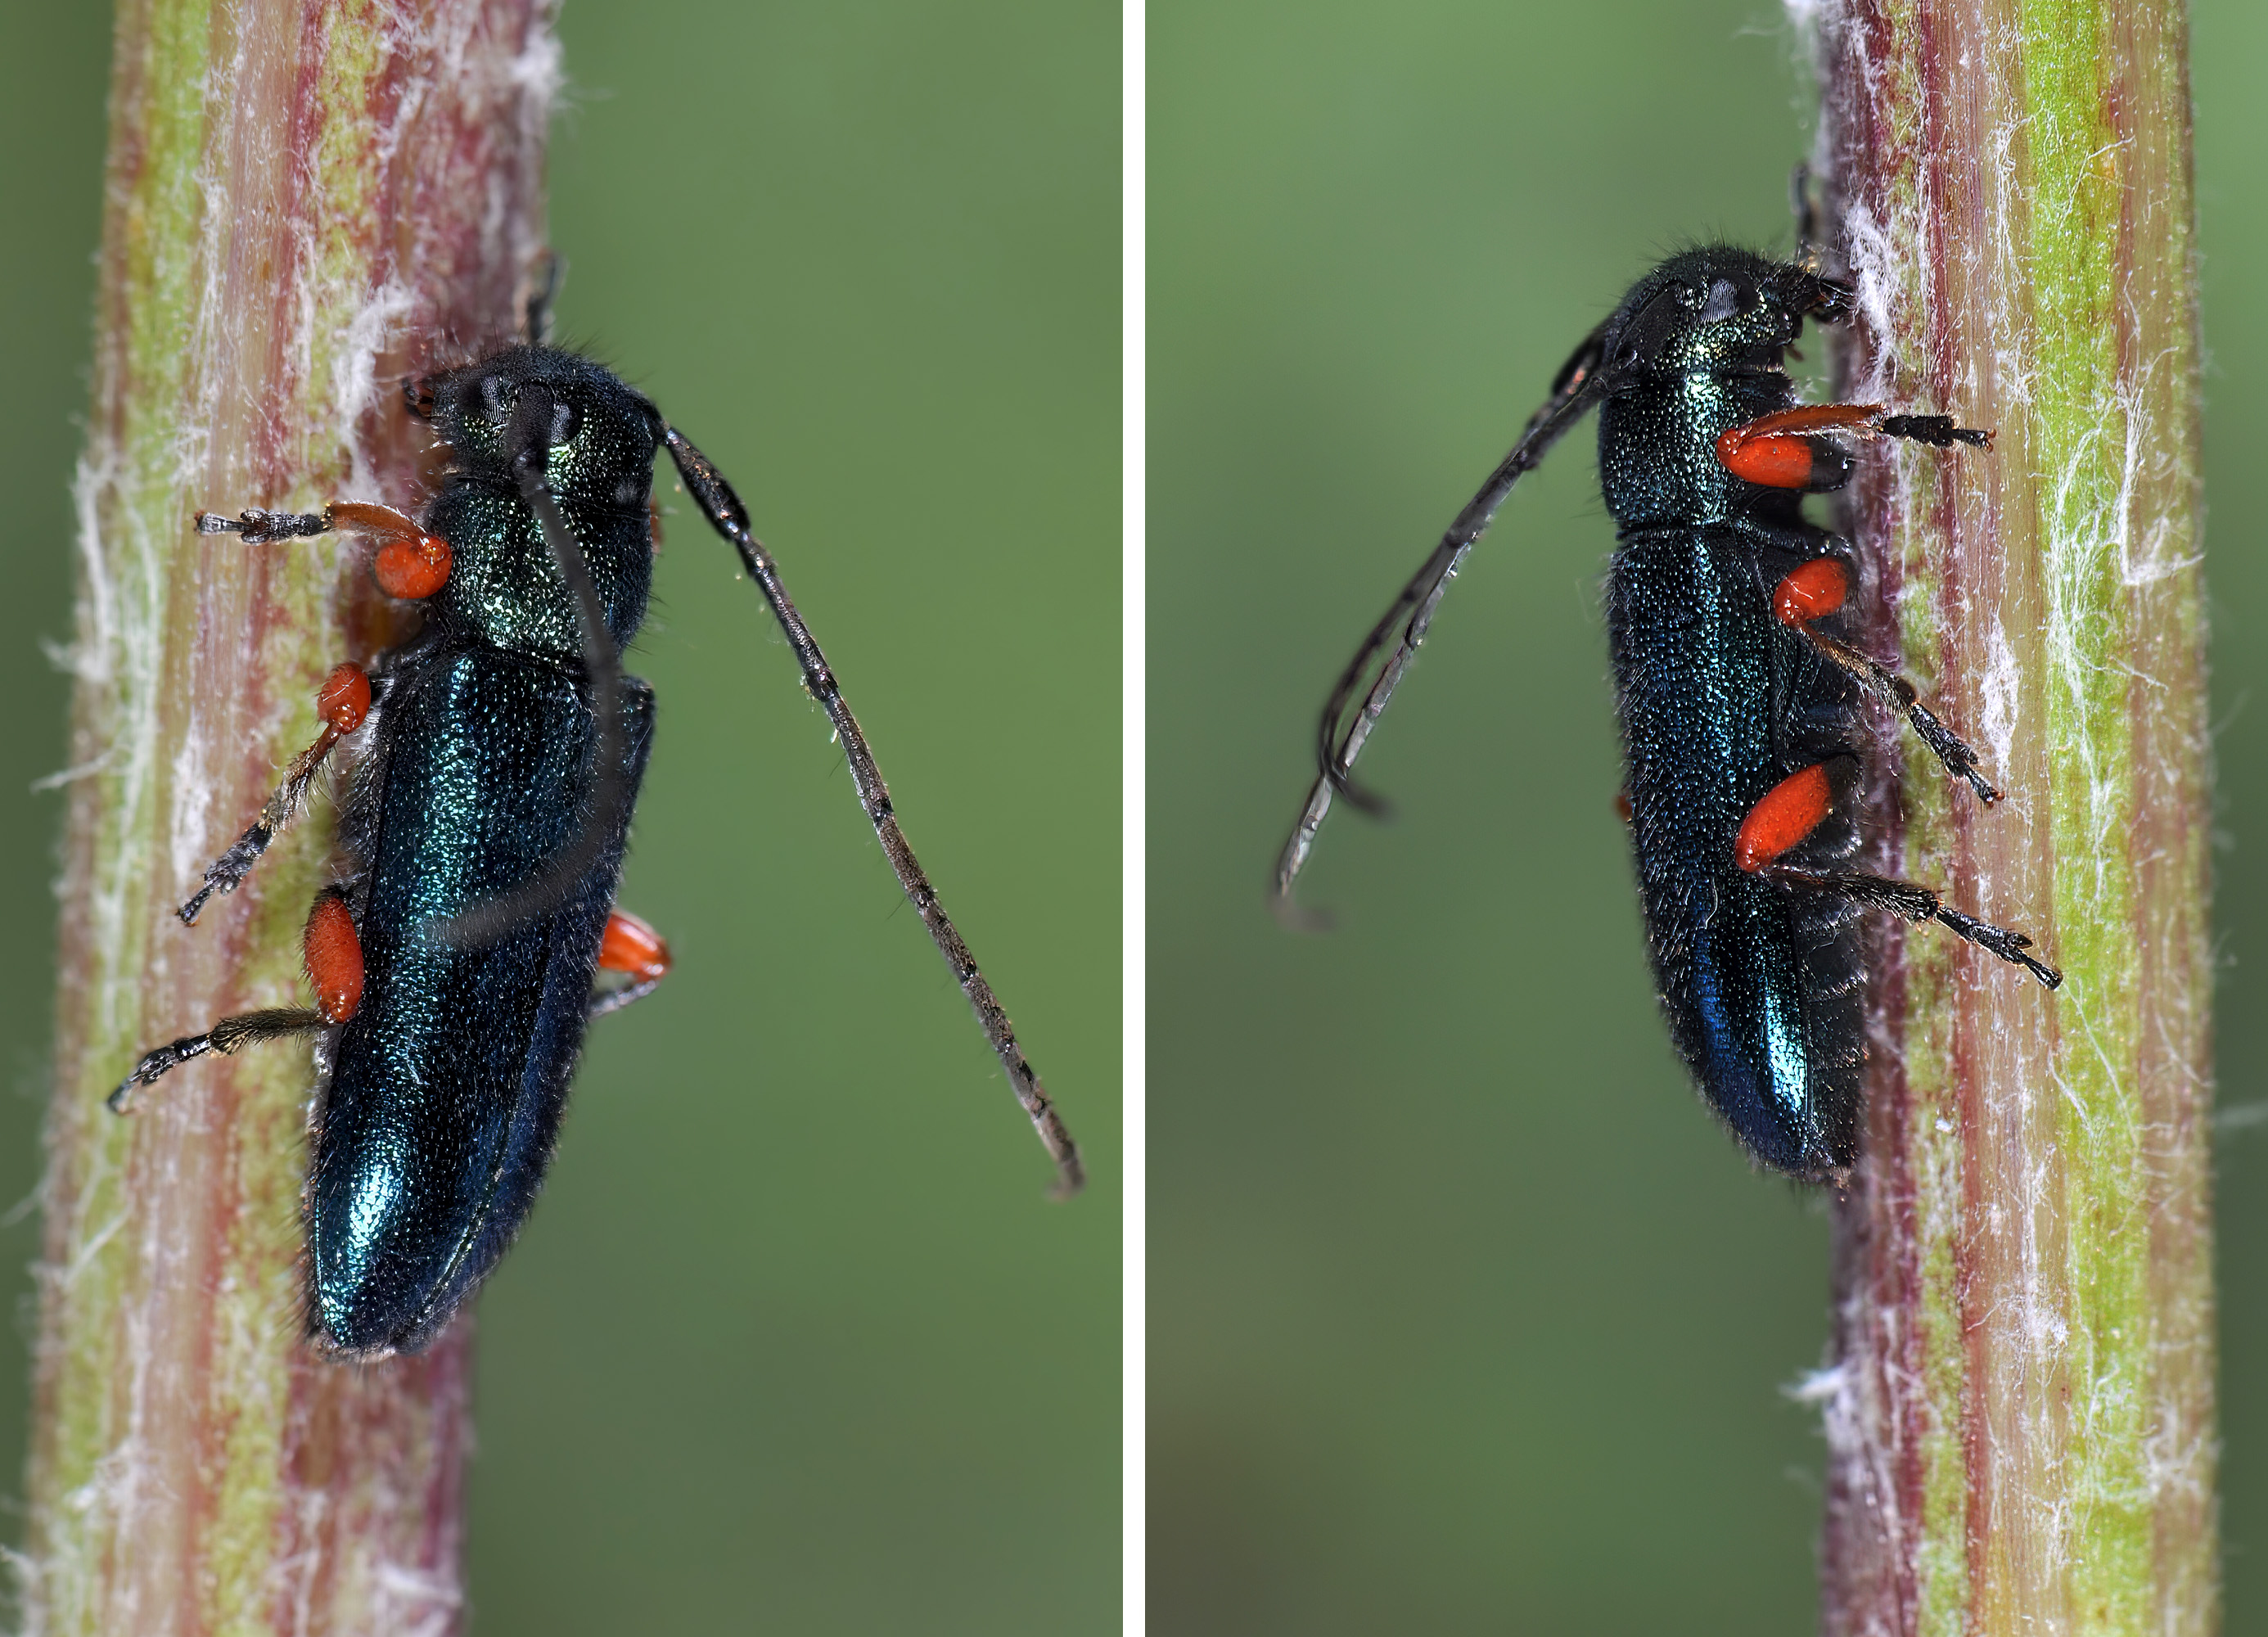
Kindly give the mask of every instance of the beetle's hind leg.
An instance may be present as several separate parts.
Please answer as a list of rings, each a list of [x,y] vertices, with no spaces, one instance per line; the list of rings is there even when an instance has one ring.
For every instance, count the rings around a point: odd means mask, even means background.
[[[631,981],[615,987],[594,989],[589,1001],[585,1019],[594,1019],[625,1007],[653,992],[673,965],[666,943],[654,928],[639,918],[616,908],[611,912],[603,934],[599,962],[600,971],[626,973]]]
[[[1960,936],[2009,962],[2023,966],[2048,989],[2060,987],[2061,974],[2025,952],[2033,946],[2028,935],[1981,920],[1945,905],[1940,896],[1931,889],[1862,872],[1786,864],[1781,859],[1816,832],[1835,807],[1837,794],[1835,770],[1839,767],[1847,780],[1851,763],[1846,757],[1803,767],[1775,785],[1745,815],[1734,843],[1734,861],[1740,870],[1793,887],[1830,894],[1862,908],[1886,911],[1911,922],[1935,920]]]
[[[225,1017],[204,1034],[182,1037],[146,1052],[107,1100],[112,1113],[128,1113],[136,1088],[153,1083],[174,1067],[214,1051],[229,1056],[246,1045],[262,1041],[315,1033],[347,1021],[357,1012],[364,984],[364,963],[357,933],[342,888],[333,887],[316,895],[303,936],[303,962],[318,1002],[313,1008],[262,1009]]]
[[[350,661],[335,667],[316,697],[318,714],[324,725],[316,740],[289,765],[284,778],[253,824],[203,873],[203,886],[176,911],[182,923],[192,925],[210,896],[231,893],[247,879],[276,835],[294,818],[318,770],[339,741],[362,726],[372,704],[372,687],[368,675]]]
[[[2034,942],[2028,935],[1975,918],[1946,905],[1939,893],[1917,884],[1862,873],[1819,871],[1771,863],[1756,873],[1794,887],[1830,893],[1865,908],[1885,911],[1911,923],[1934,920],[1961,937],[2007,962],[2024,967],[2048,990],[2060,987],[2062,974],[2028,953]]]
[[[320,1012],[311,1008],[260,1010],[223,1018],[204,1034],[183,1037],[146,1052],[106,1101],[113,1114],[129,1113],[136,1088],[151,1084],[177,1066],[215,1051],[228,1056],[248,1043],[314,1033],[329,1026]]]

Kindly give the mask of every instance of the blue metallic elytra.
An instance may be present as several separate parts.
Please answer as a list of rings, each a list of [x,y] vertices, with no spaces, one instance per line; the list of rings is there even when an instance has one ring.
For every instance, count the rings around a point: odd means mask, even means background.
[[[1858,922],[1867,909],[1938,923],[2056,988],[2061,976],[2028,954],[2029,939],[1946,906],[1933,890],[1852,868],[1860,837],[1845,811],[1868,749],[1860,704],[1869,695],[1903,713],[1945,766],[1988,803],[1998,799],[1970,750],[1924,705],[1904,677],[1851,645],[1840,630],[1851,543],[1804,519],[1803,496],[1841,487],[1853,468],[1833,432],[1990,447],[1990,436],[1938,416],[1888,415],[1877,405],[1800,406],[1783,361],[1808,317],[1832,322],[1848,316],[1849,288],[1811,269],[1719,245],[1676,255],[1639,281],[1562,369],[1546,404],[1363,643],[1325,707],[1317,738],[1318,778],[1278,865],[1277,897],[1283,911],[1335,796],[1379,806],[1349,775],[1421,642],[1447,586],[1517,480],[1590,409],[1598,409],[1601,490],[1618,528],[1605,604],[1626,764],[1626,801],[1652,966],[1671,1037],[1705,1096],[1758,1161],[1802,1179],[1832,1179],[1859,1157],[1867,977]]]
[[[320,1036],[328,1072],[317,1102],[306,1200],[309,1331],[325,1350],[360,1359],[423,1348],[497,1262],[526,1217],[547,1170],[587,1021],[651,992],[668,962],[658,937],[613,907],[633,805],[652,746],[654,697],[618,660],[644,618],[652,568],[652,468],[665,446],[703,514],[738,549],[795,649],[806,688],[828,712],[883,850],[955,975],[1070,1193],[1083,1180],[1078,1154],[996,999],[914,858],[856,719],[729,484],[646,399],[587,358],[529,343],[407,386],[410,410],[428,419],[447,457],[439,489],[419,522],[371,504],[338,503],[318,513],[199,514],[199,529],[264,543],[337,530],[386,541],[375,565],[382,589],[424,600],[423,629],[361,673],[345,665],[325,687],[325,733],[293,765],[257,822],[208,870],[182,920],[246,879],[334,746],[373,714],[342,803],[337,881],[318,900],[306,948],[317,1007],[243,1014],[144,1054],[110,1100],[114,1110],[180,1063],[269,1038]],[[602,984],[602,965],[630,981]]]

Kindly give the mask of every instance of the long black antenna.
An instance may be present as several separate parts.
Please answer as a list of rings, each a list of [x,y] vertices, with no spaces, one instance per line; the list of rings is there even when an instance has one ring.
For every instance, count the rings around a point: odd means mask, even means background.
[[[1273,902],[1279,918],[1296,928],[1313,929],[1326,924],[1324,918],[1300,911],[1292,901],[1292,889],[1336,793],[1373,814],[1385,810],[1384,800],[1351,780],[1353,766],[1427,632],[1441,597],[1516,483],[1590,408],[1600,390],[1604,327],[1587,337],[1560,371],[1549,400],[1531,417],[1519,440],[1459,513],[1427,559],[1372,629],[1339,678],[1320,719],[1316,748],[1319,773],[1300,816],[1279,855]],[[1373,663],[1406,615],[1400,640],[1364,689]],[[1345,712],[1359,691],[1365,697],[1350,721]]]
[[[968,999],[1019,1100],[1058,1170],[1054,1196],[1066,1198],[1085,1185],[1083,1165],[1074,1141],[1018,1043],[1011,1023],[961,937],[950,921],[897,822],[891,800],[869,747],[821,650],[783,586],[774,559],[752,534],[743,505],[715,467],[684,436],[665,424],[661,435],[689,492],[715,528],[735,546],[747,571],[759,586],[795,653],[806,688],[825,710],[837,734],[860,800],[895,874]]]

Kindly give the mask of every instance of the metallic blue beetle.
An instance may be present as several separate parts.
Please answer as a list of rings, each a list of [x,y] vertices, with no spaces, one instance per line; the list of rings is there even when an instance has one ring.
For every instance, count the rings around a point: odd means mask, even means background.
[[[960,982],[1070,1193],[1083,1181],[1079,1155],[997,1001],[907,845],[865,739],[737,498],[715,468],[644,397],[587,358],[530,343],[405,387],[450,457],[439,491],[419,523],[382,506],[342,502],[317,513],[199,514],[199,528],[261,543],[335,531],[375,536],[381,589],[426,601],[423,630],[363,672],[343,665],[324,687],[324,734],[295,763],[259,819],[210,868],[180,918],[240,883],[299,803],[323,756],[373,710],[370,741],[348,786],[338,842],[348,868],[317,900],[306,944],[316,1007],[239,1014],[144,1054],[110,1100],[122,1112],[136,1089],[190,1058],[287,1035],[328,1038],[306,1199],[310,1332],[324,1348],[372,1358],[425,1346],[502,1255],[528,1213],[548,1166],[587,1020],[650,993],[668,963],[659,938],[613,906],[630,815],[651,744],[653,696],[618,660],[644,616],[652,568],[650,491],[654,455],[666,446],[688,490],[761,586],[840,739],[862,803],[902,882]],[[630,981],[600,985],[602,967]]]
[[[1720,245],[1678,254],[1641,279],[1570,359],[1521,437],[1367,637],[1325,706],[1317,742],[1319,777],[1278,861],[1276,893],[1283,909],[1336,794],[1375,810],[1378,800],[1350,781],[1352,766],[1424,637],[1447,586],[1518,479],[1589,409],[1598,408],[1602,492],[1618,530],[1607,588],[1609,634],[1627,765],[1626,799],[1652,962],[1671,1037],[1708,1101],[1759,1161],[1808,1181],[1833,1178],[1858,1157],[1865,970],[1856,922],[1866,909],[1933,921],[2057,988],[2061,975],[2028,954],[2031,940],[1946,906],[1933,890],[1850,868],[1859,837],[1844,813],[1865,748],[1859,700],[1869,694],[1903,713],[1947,768],[1988,803],[1999,799],[1971,751],[1923,704],[1908,682],[1835,633],[1852,582],[1849,543],[1803,519],[1802,496],[1842,486],[1852,468],[1834,432],[1990,448],[1991,435],[1938,416],[1888,415],[1879,404],[1799,405],[1783,359],[1807,320],[1847,318],[1851,290],[1812,270]]]

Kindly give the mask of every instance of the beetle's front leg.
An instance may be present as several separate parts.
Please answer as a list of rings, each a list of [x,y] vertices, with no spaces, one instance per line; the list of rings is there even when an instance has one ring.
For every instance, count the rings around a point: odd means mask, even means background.
[[[383,593],[409,601],[431,597],[446,584],[453,556],[446,540],[425,534],[413,520],[390,507],[367,503],[335,502],[312,514],[248,509],[233,519],[204,511],[195,514],[200,535],[238,534],[249,544],[269,544],[335,532],[363,535],[380,542],[372,573]],[[318,694],[318,713],[325,725],[314,743],[292,762],[257,820],[204,872],[202,888],[177,911],[180,920],[192,925],[210,896],[232,892],[247,878],[276,834],[293,818],[313,776],[339,739],[360,726],[372,701],[370,681],[360,667],[347,662],[334,669]]]
[[[239,534],[247,544],[269,544],[330,533],[356,534],[380,542],[373,564],[373,576],[385,594],[405,600],[421,600],[436,594],[448,580],[453,556],[447,541],[424,532],[415,520],[391,507],[371,503],[332,502],[319,513],[292,513],[249,509],[234,517],[199,511],[195,520],[200,535]]]
[[[1958,443],[1989,451],[1993,437],[1992,431],[1958,426],[1946,415],[1889,415],[1881,404],[1796,405],[1727,429],[1714,441],[1717,461],[1736,476],[1761,487],[1821,491],[1840,488],[1850,475],[1849,457],[1822,437],[1830,431],[1898,439],[1943,449]]]

